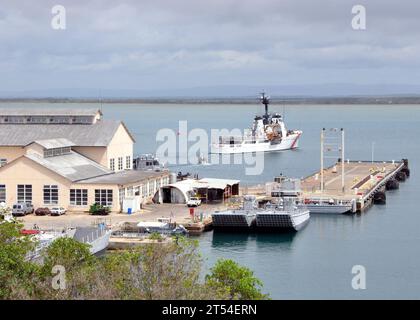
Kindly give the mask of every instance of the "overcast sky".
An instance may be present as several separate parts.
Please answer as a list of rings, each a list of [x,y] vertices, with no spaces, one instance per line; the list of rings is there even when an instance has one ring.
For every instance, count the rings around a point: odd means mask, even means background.
[[[94,1],[70,0],[42,1],[0,0],[0,92],[70,88],[108,90],[139,89],[144,90],[229,85],[302,85],[339,83],[361,85],[383,84],[394,85],[420,85],[420,2],[416,0],[389,1],[385,0],[354,1],[346,0],[181,0]],[[363,3],[367,10],[367,31],[352,30],[352,6]],[[66,30],[54,30],[51,26],[51,8],[58,3],[66,8]]]

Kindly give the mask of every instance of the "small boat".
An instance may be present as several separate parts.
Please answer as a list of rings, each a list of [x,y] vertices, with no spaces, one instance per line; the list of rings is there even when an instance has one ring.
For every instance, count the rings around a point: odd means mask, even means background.
[[[294,197],[284,197],[279,199],[279,201],[276,205],[270,204],[266,205],[265,209],[257,212],[256,217],[256,225],[257,229],[278,230],[291,230],[298,231],[306,225],[310,218],[310,213],[308,209],[298,205],[299,201]]]
[[[301,181],[298,179],[294,179],[283,176],[280,176],[275,178],[273,183],[268,184],[268,191],[273,198],[278,198],[292,196],[297,197],[297,206],[300,208],[309,210],[311,214],[327,213],[332,214],[341,214],[349,212],[356,212],[356,201],[354,200],[323,198],[322,197],[316,198],[305,198],[301,190]]]
[[[89,245],[89,249],[91,254],[95,254],[104,250],[108,247],[109,241],[112,231],[103,224],[98,224],[97,226],[91,227],[78,227],[74,236],[74,239],[78,241]]]
[[[282,116],[276,113],[272,114],[268,113],[269,97],[263,92],[261,95],[260,101],[265,107],[265,113],[262,115],[257,115],[254,120],[251,130],[246,130],[243,136],[220,136],[218,141],[213,141],[210,147],[211,153],[218,154],[230,154],[243,153],[262,152],[277,151],[298,148],[299,140],[303,132],[299,130],[287,130]]]
[[[156,233],[168,235],[188,235],[188,230],[182,225],[177,225],[176,223],[172,223],[165,221],[158,221],[154,222],[138,222],[137,227],[145,233]]]
[[[318,213],[335,214],[343,214],[355,211],[355,207],[356,203],[354,200],[344,200],[316,198],[312,198],[310,199],[304,199],[301,205],[309,209],[310,213],[320,214]]]
[[[150,154],[145,154],[137,156],[134,160],[133,158],[133,169],[136,170],[151,171],[160,170],[164,167],[154,155]]]
[[[50,245],[56,240],[64,237],[73,238],[76,232],[76,228],[70,228],[59,230],[40,230],[38,228],[34,229],[25,229],[21,231],[21,235],[33,236],[32,239],[35,242],[37,242],[35,249],[27,254],[26,258],[31,261],[35,261],[42,262],[42,254],[43,250],[47,248]]]
[[[198,156],[197,160],[197,164],[200,165],[201,165],[205,166],[210,165],[210,164],[207,159],[207,158],[203,156],[205,155],[199,155],[201,156]]]
[[[256,216],[256,212],[258,209],[258,205],[255,196],[244,196],[244,202],[242,208],[238,209],[234,209],[221,211],[215,211],[212,215],[212,223],[214,228],[234,228],[247,229],[253,227],[255,223]]]

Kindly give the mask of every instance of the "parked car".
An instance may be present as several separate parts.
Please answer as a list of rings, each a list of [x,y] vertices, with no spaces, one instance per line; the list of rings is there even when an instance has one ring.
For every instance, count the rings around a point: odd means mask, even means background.
[[[197,197],[191,197],[187,202],[187,206],[190,207],[197,207],[201,205],[201,199]]]
[[[43,216],[51,214],[51,212],[49,208],[37,208],[35,211],[35,215],[39,216]]]
[[[66,212],[65,208],[61,207],[54,207],[50,209],[52,217],[53,216],[57,216],[64,215]]]
[[[34,208],[32,204],[30,203],[17,203],[13,205],[12,210],[12,215],[15,216],[24,216],[27,214],[33,213],[34,212]]]

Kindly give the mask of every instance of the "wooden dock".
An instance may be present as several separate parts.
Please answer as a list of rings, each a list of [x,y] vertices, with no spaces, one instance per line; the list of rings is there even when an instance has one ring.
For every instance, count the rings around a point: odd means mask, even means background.
[[[184,225],[185,228],[189,231],[189,235],[194,236],[202,234],[204,232],[212,230],[212,221],[211,217],[207,217],[201,221],[190,222]]]
[[[303,179],[301,183],[302,192],[305,199],[315,199],[354,200],[356,204],[352,212],[362,212],[367,208],[375,201],[386,201],[385,191],[388,189],[397,188],[399,183],[405,180],[409,175],[408,160],[404,159],[400,161],[344,161],[344,179],[342,179],[341,169],[342,165],[340,161],[334,165],[325,169],[323,173],[324,184],[323,191],[321,187],[321,171]]]

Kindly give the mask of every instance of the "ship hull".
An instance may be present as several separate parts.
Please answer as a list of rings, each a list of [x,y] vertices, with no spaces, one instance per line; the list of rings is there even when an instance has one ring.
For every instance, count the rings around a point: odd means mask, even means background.
[[[250,143],[246,139],[239,144],[211,144],[211,153],[218,154],[235,154],[242,153],[265,152],[269,152],[286,150],[298,148],[299,144],[299,139],[302,133],[303,132],[298,132],[289,135],[278,142],[262,141],[256,141],[256,143]]]
[[[304,227],[309,221],[310,215],[309,210],[303,210],[300,212],[295,212],[291,213],[285,212],[274,212],[276,211],[258,213],[256,219],[256,228],[264,230],[279,230],[279,231],[283,230],[287,231],[288,230],[298,231]]]
[[[213,228],[218,229],[222,229],[227,228],[232,229],[236,228],[243,229],[249,229],[254,225],[255,221],[255,214],[238,213],[234,213],[228,212],[226,213],[221,212],[217,213],[212,213],[212,222]]]
[[[347,213],[352,212],[354,206],[350,205],[331,205],[327,204],[319,205],[315,205],[305,204],[305,207],[309,210],[311,214],[343,214]]]

